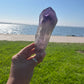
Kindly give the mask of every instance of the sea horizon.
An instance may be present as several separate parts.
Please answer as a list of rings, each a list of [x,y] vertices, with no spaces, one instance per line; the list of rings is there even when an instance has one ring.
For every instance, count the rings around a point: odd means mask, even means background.
[[[13,34],[26,35],[35,35],[37,31],[38,25],[32,24],[27,24],[19,23],[5,22],[0,22],[0,34]],[[57,27],[56,25],[52,33],[53,36],[73,36],[84,37],[84,27],[80,27],[76,26],[78,27],[72,26],[61,26],[57,25]]]
[[[33,25],[38,26],[40,24],[33,24],[25,23],[13,22],[0,22],[0,24],[10,24],[23,25]],[[55,26],[62,27],[73,27],[84,28],[84,26],[79,26],[73,25],[74,26],[67,25],[69,26],[65,25],[57,25]]]

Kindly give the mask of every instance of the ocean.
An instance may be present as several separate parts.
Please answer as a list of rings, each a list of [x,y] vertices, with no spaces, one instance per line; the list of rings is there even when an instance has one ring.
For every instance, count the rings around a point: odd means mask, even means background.
[[[20,34],[25,35],[35,35],[37,30],[38,25],[37,27],[37,25],[33,25],[21,24],[0,24],[0,34],[17,34],[22,35]],[[57,36],[75,36],[84,37],[84,27],[70,27],[60,26],[56,26],[52,33],[52,35]]]

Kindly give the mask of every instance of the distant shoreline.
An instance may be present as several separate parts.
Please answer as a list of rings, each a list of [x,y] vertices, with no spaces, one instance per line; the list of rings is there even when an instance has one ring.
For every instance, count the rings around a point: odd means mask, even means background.
[[[30,25],[28,24],[22,23],[18,23],[6,22],[0,22],[0,24],[10,24],[21,25]],[[34,24],[29,24],[32,25]]]
[[[33,25],[38,26],[38,24],[32,24],[22,23],[10,22],[0,22],[0,24],[10,24],[23,25]],[[84,28],[84,26],[71,26],[61,25],[57,25],[57,27],[73,27]]]
[[[0,22],[0,34],[7,34],[11,35],[9,34],[22,35],[35,35],[37,31],[38,26],[36,25],[32,25],[19,23],[15,23],[5,22]],[[80,27],[72,27],[66,26],[68,27],[60,26],[56,26],[53,31],[52,34],[54,36],[67,36],[71,37],[69,36],[78,37],[84,37],[84,28]]]
[[[84,43],[84,37],[79,37],[65,36],[51,36],[50,40],[48,41],[51,42],[64,43]],[[0,34],[0,40],[13,41],[35,41],[35,35],[19,35],[5,34]]]

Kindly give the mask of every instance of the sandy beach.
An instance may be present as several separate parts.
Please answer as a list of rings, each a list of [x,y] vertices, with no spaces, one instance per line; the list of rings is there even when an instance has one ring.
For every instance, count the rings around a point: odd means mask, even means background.
[[[84,43],[84,37],[77,37],[63,36],[51,36],[50,40],[49,41],[49,42],[53,42],[66,43]],[[35,41],[35,35],[14,35],[4,34],[0,34],[0,40],[14,41]]]

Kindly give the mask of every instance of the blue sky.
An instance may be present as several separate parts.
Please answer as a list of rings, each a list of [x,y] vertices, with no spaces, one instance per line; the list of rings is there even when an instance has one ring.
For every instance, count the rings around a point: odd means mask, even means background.
[[[39,16],[39,15],[43,9],[47,8],[48,7],[52,7],[55,11],[57,15],[58,19],[58,24],[56,25],[65,26],[80,26],[84,27],[84,0],[0,0],[0,22],[14,22],[19,23],[34,24],[38,24]]]

